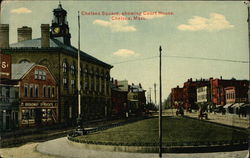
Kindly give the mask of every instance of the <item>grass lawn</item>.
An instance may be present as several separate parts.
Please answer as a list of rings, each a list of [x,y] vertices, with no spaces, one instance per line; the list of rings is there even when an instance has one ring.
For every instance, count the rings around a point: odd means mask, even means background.
[[[210,123],[203,121],[186,118],[180,117],[163,117],[163,142],[204,142],[232,140],[247,139],[247,133],[231,128]],[[145,143],[158,143],[158,118],[152,118],[117,127],[78,137],[77,139],[88,141],[100,142],[123,143],[136,143],[140,142]]]

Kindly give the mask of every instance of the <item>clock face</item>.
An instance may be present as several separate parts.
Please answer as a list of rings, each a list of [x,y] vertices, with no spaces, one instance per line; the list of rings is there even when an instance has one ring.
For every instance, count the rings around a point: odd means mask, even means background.
[[[59,27],[55,27],[53,30],[56,34],[60,33],[60,28]]]

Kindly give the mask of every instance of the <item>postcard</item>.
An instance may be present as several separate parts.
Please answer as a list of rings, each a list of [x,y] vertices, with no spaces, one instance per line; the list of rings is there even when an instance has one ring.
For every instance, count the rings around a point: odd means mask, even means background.
[[[46,1],[38,0],[34,1],[26,0],[2,0],[0,4],[0,158],[49,158],[64,157],[91,158],[144,157],[199,158],[236,157],[249,158],[249,119],[250,115],[249,64],[249,1],[118,1],[97,1],[51,0]]]

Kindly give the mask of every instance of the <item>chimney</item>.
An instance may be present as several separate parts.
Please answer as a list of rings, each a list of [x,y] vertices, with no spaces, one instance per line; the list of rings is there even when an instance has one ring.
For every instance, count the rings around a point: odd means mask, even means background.
[[[49,24],[41,24],[41,46],[42,48],[46,48],[50,47],[49,34]]]
[[[8,48],[9,46],[9,24],[0,24],[0,48]]]
[[[22,28],[18,28],[17,30],[18,36],[18,42],[24,41],[27,40],[31,40],[32,38],[32,28],[31,27],[23,26]]]
[[[222,76],[220,76],[220,80],[222,80]]]
[[[118,86],[118,82],[119,81],[115,80],[115,85]]]

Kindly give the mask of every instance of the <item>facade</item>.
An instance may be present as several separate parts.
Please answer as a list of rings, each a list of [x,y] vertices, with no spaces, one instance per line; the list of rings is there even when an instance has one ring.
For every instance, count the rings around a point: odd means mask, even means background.
[[[19,91],[19,127],[38,126],[44,126],[49,124],[58,123],[58,89],[56,80],[50,72],[47,67],[41,65],[37,65],[33,63],[22,63],[18,64],[12,64],[12,79],[18,83]]]
[[[188,81],[184,83],[183,89],[183,93],[184,107],[186,109],[190,108],[192,109],[196,109],[199,107],[196,105],[197,99],[197,87],[209,86],[209,80],[202,79],[194,81],[193,81],[191,77],[190,79],[186,80]]]
[[[41,38],[29,40],[29,37],[19,38],[19,42],[14,44],[9,45],[8,43],[0,43],[1,51],[12,55],[12,63],[23,63],[27,62],[47,66],[50,71],[57,81],[59,90],[58,92],[59,102],[58,110],[59,122],[71,123],[75,121],[78,114],[77,93],[77,54],[78,50],[72,46],[70,41],[71,37],[69,30],[68,22],[66,20],[67,12],[62,7],[60,3],[57,9],[53,9],[54,16],[51,27],[47,24],[41,24]],[[111,115],[111,100],[110,77],[110,70],[112,66],[101,61],[93,57],[82,51],[80,51],[80,63],[81,103],[82,115],[83,119],[89,119],[102,118]],[[6,31],[0,31],[0,36],[8,36],[8,27],[5,25],[1,25],[0,29],[5,30]],[[25,28],[24,31],[29,29],[28,33],[19,34],[21,36],[29,36],[30,29]]]
[[[146,90],[143,89],[141,85],[142,84],[136,85],[135,86],[132,82],[132,85],[129,85],[128,88],[129,92],[128,90],[128,103],[129,113],[132,114],[142,114],[144,110],[144,108],[146,104],[146,99],[145,94]]]
[[[17,128],[18,128],[18,121],[19,103],[19,88],[16,82],[12,82],[11,80],[4,80],[6,81],[0,80],[0,132],[3,131],[11,130]]]
[[[212,102],[217,105],[225,105],[226,103],[226,97],[225,88],[228,87],[235,87],[235,91],[237,88],[238,92],[238,97],[235,96],[235,98],[241,99],[243,101],[247,101],[246,98],[248,98],[248,93],[249,81],[245,80],[237,80],[233,78],[230,80],[226,80],[221,78],[219,79],[214,79],[210,80],[212,97]],[[235,94],[236,96],[236,93]]]
[[[176,88],[172,88],[171,91],[171,106],[177,108],[181,106],[183,106],[184,101],[183,98],[184,100],[183,95],[184,95],[183,92],[183,88],[180,88],[178,85]]]
[[[128,112],[128,95],[128,91],[124,90],[123,91],[124,87],[122,85],[118,85],[119,82],[116,80],[112,80],[111,83],[111,94],[112,110],[112,115],[120,117],[124,117],[126,116],[126,112]]]

